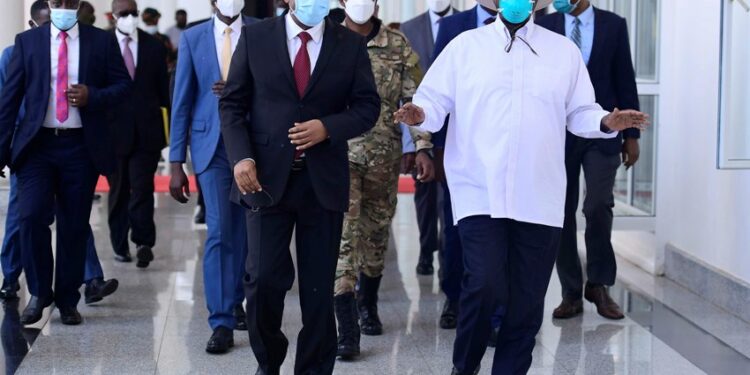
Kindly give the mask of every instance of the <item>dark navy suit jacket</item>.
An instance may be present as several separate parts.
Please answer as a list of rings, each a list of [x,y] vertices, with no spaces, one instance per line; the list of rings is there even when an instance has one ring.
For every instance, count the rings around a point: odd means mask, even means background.
[[[640,110],[635,75],[632,62],[628,30],[625,19],[613,13],[594,8],[595,14],[593,48],[588,65],[588,69],[595,91],[597,101],[606,111],[611,111],[615,108]],[[592,140],[599,150],[608,154],[615,154],[620,152],[622,148],[622,137],[631,138],[640,138],[640,131],[636,129],[628,129],[616,138]],[[554,32],[565,35],[565,15],[560,13],[554,13],[536,20],[538,24]],[[577,137],[568,133],[568,147],[573,143]]]
[[[46,24],[20,34],[15,38],[15,47],[7,71],[7,80],[0,95],[0,166],[11,165],[15,170],[22,164],[26,153],[43,124],[46,115],[49,97],[53,94],[50,89],[50,25]],[[87,148],[97,171],[103,175],[114,171],[115,161],[111,130],[111,126],[107,123],[107,111],[128,94],[131,84],[131,80],[123,61],[118,44],[113,34],[88,26],[79,24],[80,36],[80,50],[79,83],[87,85],[89,92],[88,106],[79,109]],[[26,115],[16,130],[16,122],[21,104],[25,100]]]

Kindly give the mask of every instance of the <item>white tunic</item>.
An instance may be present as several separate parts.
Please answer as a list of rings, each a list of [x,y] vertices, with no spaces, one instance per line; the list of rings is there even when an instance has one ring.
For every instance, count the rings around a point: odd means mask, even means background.
[[[463,33],[451,42],[431,66],[413,99],[414,103],[425,110],[426,119],[420,128],[432,132],[442,129],[446,115],[450,114],[445,153],[445,169],[452,198],[454,222],[470,216],[482,215],[556,227],[563,227],[566,184],[565,155],[566,129],[579,136],[587,138],[614,138],[618,133],[607,134],[600,131],[601,121],[608,113],[595,103],[595,93],[580,52],[571,40],[530,23],[516,33],[528,42],[531,48],[517,38],[510,52],[505,51],[511,36],[500,20],[492,25]]]

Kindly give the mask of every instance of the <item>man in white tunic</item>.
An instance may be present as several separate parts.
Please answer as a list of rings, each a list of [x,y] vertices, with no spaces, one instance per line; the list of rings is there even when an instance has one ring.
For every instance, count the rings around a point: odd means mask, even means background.
[[[396,121],[419,126],[425,131],[436,132],[442,128],[446,116],[450,115],[445,154],[445,168],[453,203],[454,220],[458,225],[464,252],[465,270],[457,336],[454,346],[454,374],[475,374],[486,349],[492,315],[498,305],[507,306],[494,357],[493,374],[525,374],[530,367],[535,340],[543,319],[544,300],[557,252],[563,224],[566,186],[565,155],[566,130],[584,138],[612,138],[625,128],[644,128],[649,118],[636,110],[605,112],[595,101],[595,94],[580,52],[571,40],[530,23],[531,12],[548,6],[551,0],[477,0],[483,5],[500,10],[498,23],[463,33],[447,46],[431,67],[413,100],[396,113]]]

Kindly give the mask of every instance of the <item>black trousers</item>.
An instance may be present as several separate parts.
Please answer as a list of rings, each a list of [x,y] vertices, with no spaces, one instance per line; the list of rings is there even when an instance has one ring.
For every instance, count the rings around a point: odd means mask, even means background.
[[[424,183],[415,180],[416,184],[416,188],[414,197],[416,208],[418,226],[420,234],[420,259],[431,261],[433,258],[433,253],[438,250],[440,246],[439,241],[438,227],[439,215],[438,199],[440,184],[436,181]]]
[[[107,177],[110,185],[109,202],[109,216],[108,220],[111,240],[114,252],[121,255],[128,254],[129,250],[128,234],[130,233],[132,241],[138,246],[154,247],[156,239],[156,229],[154,219],[154,178],[160,158],[160,152],[136,149],[129,156],[118,156],[117,172]]]
[[[580,172],[583,168],[586,185],[586,192],[583,207],[583,212],[586,219],[585,239],[587,251],[587,282],[609,286],[615,283],[617,268],[615,255],[611,242],[613,219],[614,196],[613,192],[617,170],[621,162],[619,154],[609,155],[601,152],[590,140],[576,139],[574,146],[567,151],[566,158],[567,180],[568,180],[563,233],[557,261],[557,270],[562,286],[563,298],[574,299],[581,299],[583,295],[583,275],[580,257],[578,253],[576,216],[579,200],[579,188]]]
[[[325,210],[320,204],[314,192],[307,171],[298,172],[292,172],[284,197],[273,197],[277,204],[273,207],[247,211],[247,220],[249,252],[246,267],[247,275],[245,282],[250,343],[260,367],[269,374],[278,374],[287,353],[288,341],[281,330],[285,295],[292,287],[296,275],[289,246],[295,231],[299,284],[299,289],[303,328],[298,337],[294,374],[332,374],[336,360],[337,336],[333,305],[334,282],[343,225],[343,213]]]
[[[543,322],[544,302],[559,244],[561,229],[506,219],[493,219],[488,216],[472,216],[461,220],[458,225],[464,253],[465,272],[462,284],[459,321],[454,349],[453,361],[460,374],[473,374],[485,353],[491,330],[491,319],[498,306],[506,306],[506,312],[502,323],[494,356],[492,375],[526,374],[532,363],[532,352],[535,345],[535,338]]]
[[[53,276],[55,285],[54,296],[57,307],[76,307],[80,299],[79,288],[83,282],[88,239],[91,235],[89,221],[98,174],[88,152],[82,130],[61,131],[57,136],[52,130],[42,129],[33,141],[26,160],[17,169],[20,234],[19,239],[24,270],[28,279],[35,280],[28,283],[30,294],[41,298],[53,297]],[[50,226],[54,217],[56,221],[57,249],[53,258]]]

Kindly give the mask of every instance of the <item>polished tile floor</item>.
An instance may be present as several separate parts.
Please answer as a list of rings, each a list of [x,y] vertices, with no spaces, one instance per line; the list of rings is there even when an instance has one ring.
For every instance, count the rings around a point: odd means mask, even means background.
[[[97,305],[80,307],[86,323],[78,327],[64,327],[55,311],[36,326],[23,328],[18,323],[18,309],[23,307],[28,296],[23,296],[19,304],[7,304],[3,310],[1,333],[6,374],[43,374],[253,374],[256,368],[246,333],[236,333],[236,348],[226,356],[210,356],[203,351],[210,331],[207,325],[200,255],[205,232],[192,224],[193,206],[180,206],[163,194],[157,198],[157,224],[159,231],[156,260],[147,271],[116,263],[111,258],[106,225],[106,199],[96,204],[92,218],[100,256],[107,276],[119,278],[121,285],[119,292]],[[628,318],[620,322],[611,322],[597,316],[589,305],[583,317],[563,322],[554,322],[547,318],[539,335],[531,374],[741,374],[750,372],[750,324],[734,318],[668,281],[650,276],[632,266],[621,262],[621,278],[613,294],[627,311]],[[437,322],[443,304],[436,277],[417,277],[414,270],[419,252],[411,196],[401,196],[382,290],[380,307],[386,331],[382,337],[363,337],[363,354],[359,362],[337,363],[336,374],[449,374],[451,366],[451,350],[455,332],[438,329]],[[293,290],[288,296],[284,330],[291,339],[290,353],[294,353],[294,339],[300,327],[297,294]],[[558,302],[560,288],[555,275],[548,294],[547,317]],[[484,360],[482,374],[490,374],[492,349]],[[293,358],[289,356],[282,373],[292,374]],[[4,218],[5,204],[0,204],[0,213]]]

